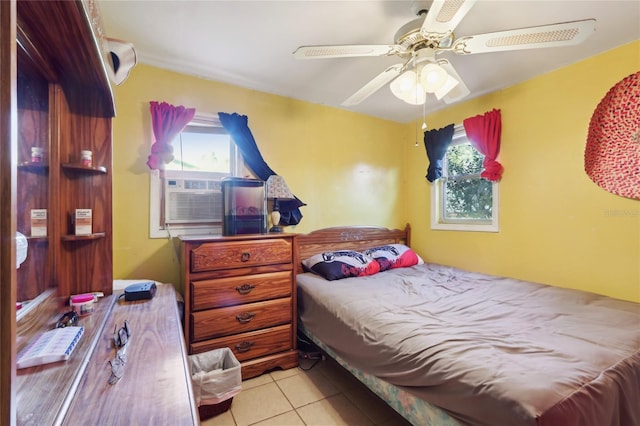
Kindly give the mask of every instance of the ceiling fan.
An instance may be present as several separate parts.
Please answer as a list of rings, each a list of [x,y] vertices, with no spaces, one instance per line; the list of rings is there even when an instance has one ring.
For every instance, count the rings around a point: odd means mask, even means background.
[[[595,29],[595,19],[582,20],[454,38],[453,31],[473,6],[476,0],[434,0],[425,2],[414,2],[414,8],[420,17],[402,26],[395,34],[393,45],[327,45],[301,46],[293,53],[296,59],[312,59],[381,56],[398,56],[403,62],[392,65],[375,77],[342,103],[343,107],[357,105],[388,83],[394,95],[410,104],[421,105],[425,103],[427,93],[433,93],[437,99],[451,104],[469,95],[470,91],[447,58],[436,58],[441,52],[452,52],[459,55],[464,55],[491,52],[574,45],[583,42]]]

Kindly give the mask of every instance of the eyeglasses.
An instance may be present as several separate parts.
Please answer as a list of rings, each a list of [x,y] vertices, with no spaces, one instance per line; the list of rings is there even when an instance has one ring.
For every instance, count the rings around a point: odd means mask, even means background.
[[[128,341],[129,337],[131,336],[131,332],[128,320],[124,320],[124,326],[117,330],[117,324],[114,328],[114,332],[113,336],[114,346],[117,348],[121,348],[125,346]]]
[[[56,324],[56,328],[63,328],[69,326],[76,326],[78,322],[79,317],[76,311],[70,311],[62,315],[62,317],[58,320]]]
[[[108,382],[111,385],[115,384],[124,374],[124,370],[125,362],[120,356],[116,356],[113,360],[109,361],[111,368],[111,375]]]
[[[127,344],[131,335],[131,330],[127,319],[125,320],[123,326],[118,329],[116,324],[114,328],[113,339],[114,345],[117,350],[115,358],[109,362],[111,369],[111,375],[108,382],[111,385],[115,384],[124,374],[124,368],[127,359],[126,352]]]

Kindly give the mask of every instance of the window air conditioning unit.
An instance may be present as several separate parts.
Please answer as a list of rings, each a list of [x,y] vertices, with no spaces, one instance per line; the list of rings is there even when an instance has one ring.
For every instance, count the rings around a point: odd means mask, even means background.
[[[165,181],[165,223],[172,224],[206,223],[217,222],[221,222],[223,212],[222,201],[221,182],[218,180],[196,179],[177,179],[167,178]]]

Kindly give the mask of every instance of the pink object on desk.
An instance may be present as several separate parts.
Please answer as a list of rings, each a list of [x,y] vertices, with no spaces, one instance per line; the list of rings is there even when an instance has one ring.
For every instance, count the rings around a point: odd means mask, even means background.
[[[82,294],[73,296],[72,295],[70,304],[72,309],[78,313],[81,316],[90,314],[94,312],[94,296],[91,292],[86,294]]]

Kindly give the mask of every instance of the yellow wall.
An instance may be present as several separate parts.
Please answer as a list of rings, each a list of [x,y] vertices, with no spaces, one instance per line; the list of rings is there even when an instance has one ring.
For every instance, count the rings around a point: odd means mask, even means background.
[[[179,283],[179,262],[173,244],[167,239],[149,239],[149,175],[146,162],[151,142],[149,102],[154,100],[193,107],[204,113],[235,112],[248,116],[250,127],[265,160],[273,170],[284,177],[293,192],[309,206],[301,207],[304,218],[298,226],[286,228],[291,232],[306,232],[328,226],[367,224],[395,227],[403,226],[406,217],[399,189],[403,186],[405,169],[403,147],[406,125],[362,115],[183,75],[140,64],[133,69],[127,81],[115,90],[117,116],[114,120],[114,278],[119,279],[146,278],[166,282]]]
[[[429,186],[425,179],[427,160],[422,142],[416,148],[416,123],[401,124],[192,77],[138,64],[124,84],[116,88],[117,116],[114,122],[114,276],[121,279],[142,278],[179,283],[178,260],[172,243],[164,239],[149,239],[149,178],[146,163],[151,137],[148,101],[156,100],[193,107],[202,112],[237,112],[249,116],[249,125],[268,164],[286,179],[293,192],[309,206],[303,207],[304,220],[288,231],[303,233],[329,226],[360,224],[401,227],[407,222],[412,225],[413,246],[428,260],[473,270],[586,290],[640,302],[640,203],[608,193],[590,181],[583,169],[583,155],[589,119],[598,102],[615,83],[640,68],[640,45],[639,41],[503,90],[444,109],[428,117],[429,128],[436,128],[497,107],[502,110],[502,149],[499,159],[506,169],[500,184],[500,233],[432,231],[429,226]]]
[[[591,181],[584,171],[584,152],[589,121],[594,110],[607,91],[620,80],[640,69],[640,40],[630,44],[497,92],[453,106],[428,117],[429,128],[438,128],[450,123],[461,123],[464,118],[498,108],[502,111],[502,146],[499,158],[505,169],[500,186],[500,233],[434,231],[429,228],[429,185],[424,178],[426,163],[418,158],[408,157],[408,180],[407,218],[413,229],[412,245],[430,261],[457,266],[476,271],[591,291],[616,297],[640,302],[640,201],[628,199],[606,192]]]

